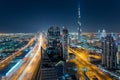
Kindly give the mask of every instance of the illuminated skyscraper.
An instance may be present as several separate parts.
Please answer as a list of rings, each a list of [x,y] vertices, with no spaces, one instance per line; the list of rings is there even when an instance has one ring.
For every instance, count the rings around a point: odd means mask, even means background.
[[[62,40],[63,44],[63,59],[66,60],[68,59],[68,29],[64,27],[63,28],[63,42]]]
[[[101,34],[101,38],[105,38],[107,35],[106,31],[107,30],[103,29]]]
[[[101,43],[102,53],[102,65],[104,66],[108,63],[106,62],[107,60],[106,55],[107,57],[106,51],[107,49],[106,44],[106,40],[103,36],[101,39]]]
[[[60,37],[61,39],[60,34],[60,28],[59,27],[55,27],[53,26],[49,28],[47,34],[47,39],[48,37],[47,42],[47,46],[50,47],[58,47],[56,48],[60,47]]]
[[[51,59],[51,60],[58,61],[62,58],[62,53],[61,46],[62,48],[61,44],[63,44],[61,42],[60,29],[61,28],[53,26],[49,28],[47,34],[47,46],[46,50],[48,55]]]
[[[118,48],[117,47],[116,40],[113,36],[113,34],[111,34],[109,35],[104,38],[102,38],[102,63],[106,68],[111,69],[116,69],[117,67],[117,52]]]
[[[106,43],[106,31],[103,29],[100,36],[101,38],[101,42],[102,46],[101,44],[102,52],[102,65],[104,65],[104,66],[108,63],[106,62],[107,60],[106,56],[107,56],[106,52],[107,48]]]
[[[101,33],[99,29],[98,31],[97,38],[100,39],[101,39]]]
[[[80,5],[78,8],[78,40],[80,40],[80,37],[82,32],[80,18],[81,20],[80,9]]]
[[[120,43],[118,43],[118,47],[117,58],[117,68],[120,69]]]

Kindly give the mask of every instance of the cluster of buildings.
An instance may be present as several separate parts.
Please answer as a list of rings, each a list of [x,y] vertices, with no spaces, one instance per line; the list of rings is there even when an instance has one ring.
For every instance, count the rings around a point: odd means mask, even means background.
[[[51,80],[50,77],[51,76],[47,76],[48,74],[55,78],[55,79],[64,80],[65,80],[66,74],[67,73],[66,70],[66,65],[68,58],[68,29],[64,27],[63,26],[62,33],[60,33],[60,28],[58,27],[53,26],[49,28],[47,34],[47,45],[44,55],[42,62],[43,64],[41,65],[45,67],[41,67],[42,73],[42,80],[44,77],[44,80]],[[70,78],[68,75],[67,78]],[[53,78],[51,79],[53,80]],[[55,75],[52,75],[53,74]]]
[[[101,41],[102,55],[102,64],[105,68],[110,69],[118,69],[120,64],[120,56],[119,58],[120,50],[118,46],[119,46],[119,45],[115,36],[113,33],[107,35],[105,31],[104,30],[101,37]]]

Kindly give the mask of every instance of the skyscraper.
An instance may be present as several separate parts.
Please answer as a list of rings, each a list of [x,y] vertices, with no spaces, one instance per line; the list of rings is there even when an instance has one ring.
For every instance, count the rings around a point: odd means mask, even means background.
[[[101,34],[100,30],[98,30],[97,37],[99,39],[101,39]]]
[[[60,47],[60,37],[61,39],[60,34],[60,28],[58,27],[53,26],[49,28],[47,34],[47,39],[48,37],[47,42],[47,46],[50,47],[58,47],[56,48]]]
[[[120,43],[118,43],[118,47],[117,58],[117,68],[120,69]]]
[[[81,32],[82,32],[80,18],[81,20],[80,9],[80,5],[78,8],[78,40],[80,40]]]
[[[102,65],[104,66],[108,63],[106,62],[107,60],[106,55],[107,57],[106,50],[107,50],[106,43],[106,31],[103,29],[100,36],[101,37],[101,41],[102,53]]]
[[[67,28],[63,27],[63,42],[62,40],[63,44],[63,59],[66,60],[68,59],[68,32]]]
[[[62,43],[61,42],[60,29],[61,28],[53,26],[49,28],[47,34],[47,49],[46,47],[47,51],[46,49],[48,56],[49,56],[51,60],[58,61],[62,58],[62,50],[61,49],[62,45],[61,47]]]
[[[106,68],[111,69],[116,69],[117,67],[117,48],[118,50],[117,46],[116,41],[112,34],[108,35],[104,38],[102,38],[102,63]]]
[[[106,31],[107,30],[103,29],[101,34],[101,38],[105,38],[107,35]]]
[[[106,56],[107,56],[106,52],[107,48],[106,44],[106,40],[103,36],[101,39],[101,43],[102,53],[102,65],[104,66],[108,63],[106,62],[107,60]]]

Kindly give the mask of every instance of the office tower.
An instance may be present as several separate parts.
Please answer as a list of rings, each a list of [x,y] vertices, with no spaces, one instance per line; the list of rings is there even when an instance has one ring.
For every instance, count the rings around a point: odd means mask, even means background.
[[[109,35],[108,35],[104,38],[102,38],[102,66],[103,64],[106,68],[111,69],[116,69],[117,67],[117,48],[118,50],[117,46],[116,41],[112,34],[111,34]]]
[[[107,60],[106,56],[107,56],[106,52],[107,48],[106,43],[106,31],[103,29],[100,36],[101,38],[101,42],[102,54],[102,65],[104,66],[108,63],[106,62]]]
[[[107,35],[106,30],[104,28],[101,33],[101,38],[105,38]]]
[[[55,65],[55,63],[51,61],[47,54],[45,52],[43,55],[43,59],[42,57],[41,61],[40,65],[41,63],[40,70],[39,76],[40,75],[39,77],[38,75],[38,79],[36,77],[36,80],[56,80],[58,79],[55,67],[54,63]]]
[[[97,37],[99,39],[101,39],[101,34],[100,30],[98,30]]]
[[[67,28],[63,27],[63,41],[62,39],[63,47],[63,59],[66,60],[68,59],[68,32]]]
[[[118,47],[117,58],[117,68],[120,69],[120,43],[118,43]]]
[[[40,78],[41,76],[41,80],[60,80],[58,79],[59,77],[57,70],[58,72],[59,70],[62,71],[59,67],[60,66],[56,66],[59,61],[62,60],[62,52],[61,48],[62,50],[61,46],[62,47],[61,43],[60,28],[58,27],[53,26],[49,28],[47,34],[47,44],[46,49],[45,49],[41,60],[40,69],[41,72],[39,73],[41,73]]]
[[[102,53],[102,65],[104,66],[108,63],[106,62],[107,60],[106,55],[107,57],[106,51],[107,49],[106,44],[106,40],[103,36],[101,39],[101,43]]]
[[[61,39],[60,34],[60,28],[59,27],[55,27],[53,26],[49,28],[47,34],[47,46],[50,47],[60,47],[60,37]]]
[[[62,47],[61,49],[62,46],[60,32],[60,28],[58,27],[53,26],[49,28],[47,34],[47,49],[46,47],[47,51],[46,49],[48,55],[51,59],[53,61],[59,61],[62,57]]]

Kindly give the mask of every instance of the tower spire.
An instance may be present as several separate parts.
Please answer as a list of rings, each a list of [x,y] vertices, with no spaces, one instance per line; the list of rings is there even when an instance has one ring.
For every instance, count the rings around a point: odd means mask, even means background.
[[[78,5],[78,18],[81,18],[80,13],[80,5]]]
[[[80,19],[81,19],[80,10],[80,3],[78,6],[78,41],[80,39],[81,33],[82,32],[81,28],[81,24]]]

